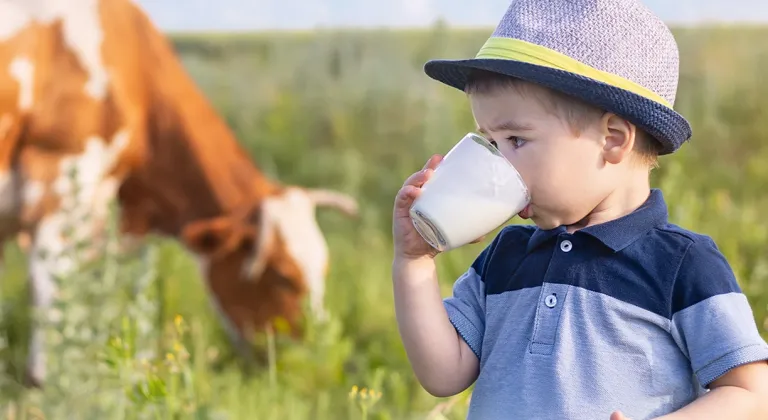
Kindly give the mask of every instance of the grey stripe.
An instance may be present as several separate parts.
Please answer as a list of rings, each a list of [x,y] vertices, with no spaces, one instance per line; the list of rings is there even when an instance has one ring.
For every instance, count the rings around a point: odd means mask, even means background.
[[[621,410],[633,419],[651,418],[682,407],[699,395],[701,390],[695,381],[688,361],[670,334],[670,321],[664,317],[608,296],[578,287],[546,284],[542,287],[529,288],[486,297],[486,333],[482,341],[481,373],[475,385],[470,410],[470,418],[486,419],[505,418],[545,418],[549,417],[574,419],[608,418],[613,410]],[[552,309],[545,304],[545,297],[557,292],[558,302]],[[542,346],[549,346],[548,351],[541,351]]]
[[[455,282],[453,289],[453,296],[444,300],[444,304],[450,320],[455,328],[477,357],[480,359],[483,334],[485,327],[485,299],[484,295],[485,285],[472,266]]]

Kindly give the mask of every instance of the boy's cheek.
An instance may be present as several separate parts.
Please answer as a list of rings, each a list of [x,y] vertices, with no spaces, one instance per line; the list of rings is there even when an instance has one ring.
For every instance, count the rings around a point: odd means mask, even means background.
[[[522,162],[512,163],[515,168],[518,172],[532,195],[537,186],[540,182],[546,181],[547,177],[545,172],[545,168],[537,167],[534,162]]]

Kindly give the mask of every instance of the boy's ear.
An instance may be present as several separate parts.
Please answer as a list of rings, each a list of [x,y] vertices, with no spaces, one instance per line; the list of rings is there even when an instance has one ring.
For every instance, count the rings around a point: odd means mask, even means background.
[[[603,148],[603,154],[606,162],[613,164],[617,164],[626,159],[633,150],[636,138],[636,127],[628,121],[612,113],[605,113],[602,117],[602,123],[605,138]]]

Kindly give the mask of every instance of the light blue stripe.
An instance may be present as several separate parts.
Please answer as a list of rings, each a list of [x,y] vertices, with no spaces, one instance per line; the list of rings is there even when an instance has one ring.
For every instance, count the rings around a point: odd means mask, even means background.
[[[548,418],[586,419],[608,418],[613,411],[620,410],[630,418],[638,420],[653,418],[678,410],[707,391],[702,386],[731,368],[740,364],[768,358],[768,346],[759,336],[748,304],[743,294],[731,293],[712,297],[675,314],[672,320],[619,299],[578,286],[545,283],[540,286],[485,296],[483,280],[471,268],[455,283],[453,296],[444,301],[451,321],[461,336],[480,359],[481,370],[472,395],[469,419]],[[556,295],[556,303],[547,305],[547,296]]]
[[[485,333],[481,352],[481,372],[473,390],[469,419],[492,419],[560,418],[575,419],[608,418],[613,410],[621,410],[631,418],[639,420],[655,417],[682,407],[701,394],[688,361],[670,334],[670,322],[667,318],[603,294],[578,287],[546,284],[542,287],[530,288],[488,296],[486,303]],[[557,292],[558,301],[552,309],[546,305],[546,296]],[[532,346],[534,334],[539,344]]]
[[[453,289],[453,296],[444,300],[444,305],[453,326],[479,359],[481,357],[483,334],[485,327],[485,307],[484,282],[471,266],[455,283]]]
[[[768,344],[760,337],[749,302],[744,294],[735,292],[713,296],[679,312],[673,316],[672,323],[678,342],[687,354],[700,383],[706,385],[733,367],[749,362],[768,359]]]
[[[696,373],[702,384],[708,384],[721,376],[731,369],[744,364],[760,361],[768,360],[768,346],[764,343],[756,343],[736,350],[723,356],[700,369]]]
[[[448,313],[449,319],[456,330],[461,337],[468,345],[479,361],[481,357],[480,349],[481,351],[482,334],[461,311],[455,307],[450,305],[446,305],[446,309]]]

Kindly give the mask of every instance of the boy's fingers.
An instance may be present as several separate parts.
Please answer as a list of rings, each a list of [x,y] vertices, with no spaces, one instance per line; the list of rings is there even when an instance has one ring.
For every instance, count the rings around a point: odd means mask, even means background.
[[[624,414],[619,411],[616,411],[611,414],[610,420],[628,420],[628,418],[623,415]]]
[[[423,172],[427,169],[435,169],[442,159],[442,155],[435,154],[430,157],[425,164],[422,169]]]
[[[420,182],[420,179],[423,178],[424,174],[423,172],[419,172],[415,173],[410,176],[404,181],[403,186],[404,187],[411,185],[415,185],[416,183]]]
[[[426,170],[415,173],[408,177],[402,186],[411,186],[420,187],[429,179],[433,172],[433,169],[426,169]]]
[[[419,192],[418,188],[414,186],[410,185],[406,185],[399,191],[396,200],[398,207],[409,206],[417,196]]]
[[[470,242],[470,244],[473,244],[481,242],[485,237],[485,235],[479,238],[474,240],[475,241]]]
[[[422,169],[422,170],[413,174],[406,179],[396,197],[396,201],[397,207],[409,206],[418,196],[421,191],[420,188],[431,176],[434,172],[434,170],[442,159],[442,155],[433,155],[426,163]]]

